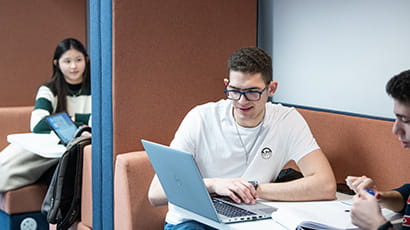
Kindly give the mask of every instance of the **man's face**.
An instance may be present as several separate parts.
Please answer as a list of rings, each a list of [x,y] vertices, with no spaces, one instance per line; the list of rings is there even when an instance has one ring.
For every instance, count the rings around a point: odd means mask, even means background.
[[[235,71],[230,71],[229,77],[229,81],[225,81],[228,90],[237,90],[242,92],[251,91],[261,91],[267,88],[262,93],[259,101],[249,101],[243,94],[238,101],[232,100],[233,108],[233,114],[236,121],[239,125],[246,127],[254,127],[258,125],[262,120],[264,116],[265,110],[265,106],[268,96],[272,96],[274,91],[272,88],[276,89],[277,82],[272,82],[268,85],[266,85],[262,78],[261,73],[252,74]]]
[[[392,130],[394,134],[398,136],[400,142],[403,148],[410,148],[410,103],[403,103],[395,99],[394,100],[394,111],[396,118],[394,125]]]

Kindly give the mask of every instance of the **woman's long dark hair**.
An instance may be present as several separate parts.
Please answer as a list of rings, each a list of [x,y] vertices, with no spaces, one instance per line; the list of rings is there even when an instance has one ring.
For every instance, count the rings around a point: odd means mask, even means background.
[[[85,67],[83,75],[83,79],[80,91],[90,91],[90,71],[89,73],[90,66],[87,52],[82,43],[77,40],[73,38],[67,38],[60,42],[56,47],[53,59],[53,74],[51,78],[45,85],[49,87],[58,100],[56,109],[56,113],[61,112],[67,112],[67,102],[66,97],[69,91],[68,85],[65,79],[63,74],[60,69],[58,61],[64,53],[70,49],[74,49],[80,52],[84,55],[85,59]]]

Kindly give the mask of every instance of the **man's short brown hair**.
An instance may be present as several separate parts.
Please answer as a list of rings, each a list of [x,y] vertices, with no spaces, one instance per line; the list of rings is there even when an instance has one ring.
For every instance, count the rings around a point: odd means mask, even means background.
[[[236,51],[232,54],[228,60],[228,73],[231,71],[237,71],[245,73],[255,74],[257,73],[261,73],[263,79],[266,85],[272,80],[272,61],[270,56],[266,52],[259,48],[255,47],[250,47],[248,48],[242,48]]]

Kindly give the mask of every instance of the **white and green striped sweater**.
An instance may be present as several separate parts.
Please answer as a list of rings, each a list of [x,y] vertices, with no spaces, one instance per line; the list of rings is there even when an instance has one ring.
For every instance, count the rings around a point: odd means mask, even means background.
[[[51,131],[46,122],[44,118],[47,116],[55,113],[57,104],[57,98],[48,87],[43,85],[39,89],[37,93],[35,105],[31,115],[30,127],[32,132],[37,133],[48,133]],[[74,121],[77,126],[83,125],[87,125],[91,126],[91,95],[89,90],[86,92],[81,92],[81,94],[79,90],[70,90],[67,99],[67,112]]]

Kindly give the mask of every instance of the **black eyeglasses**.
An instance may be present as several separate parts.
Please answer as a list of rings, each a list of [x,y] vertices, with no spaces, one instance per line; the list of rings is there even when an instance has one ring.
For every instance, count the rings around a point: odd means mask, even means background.
[[[253,91],[255,90],[248,91],[244,91],[244,92],[237,90],[229,90],[225,89],[224,92],[228,99],[233,100],[240,100],[240,99],[243,94],[247,100],[250,101],[259,101],[261,98],[261,94],[266,90],[266,86],[263,90],[259,91]]]

